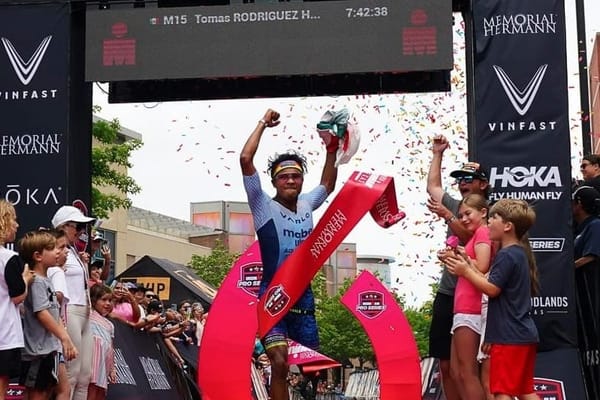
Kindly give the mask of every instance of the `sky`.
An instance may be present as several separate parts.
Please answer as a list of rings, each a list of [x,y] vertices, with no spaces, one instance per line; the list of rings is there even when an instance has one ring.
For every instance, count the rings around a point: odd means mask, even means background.
[[[420,94],[259,99],[152,103],[108,104],[106,95],[107,85],[96,84],[94,88],[94,104],[102,107],[99,116],[109,119],[117,118],[123,126],[141,134],[144,146],[133,154],[129,173],[143,189],[131,198],[134,206],[185,220],[190,220],[189,203],[207,201],[246,201],[239,165],[239,153],[246,139],[269,107],[281,113],[281,123],[278,127],[266,130],[255,158],[257,169],[265,171],[268,157],[277,152],[293,149],[300,151],[308,157],[308,172],[304,185],[305,191],[318,183],[324,157],[322,142],[314,128],[325,111],[347,108],[361,135],[360,149],[350,162],[339,167],[337,189],[329,198],[330,202],[353,171],[363,171],[394,177],[398,206],[408,214],[403,221],[387,229],[380,228],[367,214],[343,242],[357,244],[357,255],[373,255],[393,257],[396,261],[391,265],[392,286],[404,295],[408,305],[417,306],[430,297],[429,285],[440,276],[440,267],[434,255],[444,244],[445,224],[426,210],[425,180],[431,155],[428,142],[435,134],[444,133],[452,144],[444,157],[442,173],[445,177],[467,159],[467,128],[464,89],[464,37],[459,20],[453,28],[455,67],[451,74],[452,88],[451,92]],[[580,112],[574,1],[566,0],[567,6],[567,48],[572,146],[572,165],[576,174],[581,155],[579,116]],[[600,21],[592,16],[600,15],[600,1],[586,0],[588,58],[591,54],[594,33],[600,30]],[[442,180],[449,192],[458,195],[449,177]],[[263,187],[269,190],[269,180],[266,172],[263,176]],[[325,210],[324,206],[315,213],[316,221]]]

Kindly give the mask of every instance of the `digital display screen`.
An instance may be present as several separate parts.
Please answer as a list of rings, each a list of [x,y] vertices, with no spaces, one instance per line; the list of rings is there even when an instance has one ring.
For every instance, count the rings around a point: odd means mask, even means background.
[[[86,81],[127,81],[150,80],[244,78],[287,76],[314,76],[335,74],[404,73],[415,71],[439,71],[452,69],[452,3],[445,0],[350,0],[344,1],[267,3],[214,6],[88,10],[86,17]]]

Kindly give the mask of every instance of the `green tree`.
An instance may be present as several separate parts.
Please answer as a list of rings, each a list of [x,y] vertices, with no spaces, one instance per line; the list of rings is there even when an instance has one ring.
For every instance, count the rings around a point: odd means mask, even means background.
[[[340,299],[352,283],[349,279],[345,281],[335,296],[327,296],[325,288],[325,279],[322,273],[319,273],[313,282],[313,289],[318,304],[316,314],[321,342],[321,348],[324,353],[338,360],[343,360],[347,358],[357,358],[361,365],[368,360],[375,366],[376,362],[371,342],[359,322],[342,304]],[[410,307],[404,307],[404,299],[393,293],[397,303],[401,306],[415,337],[420,357],[426,356],[428,351],[428,338],[431,315],[431,300],[418,308]]]
[[[359,360],[360,366],[366,361],[375,362],[373,349],[370,341],[357,319],[343,305],[340,300],[351,284],[352,280],[346,279],[338,291],[334,296],[328,296],[325,289],[325,276],[320,272],[312,283],[317,303],[316,315],[319,331],[321,346],[323,353],[337,360],[344,360],[348,358],[354,358]]]
[[[120,125],[117,119],[110,121],[101,120],[94,122],[92,129],[92,136],[100,144],[93,146],[91,156],[92,161],[91,172],[92,187],[91,192],[91,204],[92,214],[99,218],[107,218],[110,212],[118,208],[128,209],[131,205],[131,200],[126,196],[138,193],[141,189],[132,178],[127,175],[127,170],[132,166],[129,160],[131,153],[142,146],[142,142],[138,140],[131,140],[123,141],[119,139]],[[93,112],[98,112],[100,107],[95,107]]]
[[[216,246],[214,247],[209,255],[202,256],[198,255],[193,255],[189,265],[201,278],[218,289],[229,272],[231,267],[240,255],[237,254],[229,253],[222,242],[217,241]]]
[[[429,340],[429,330],[431,322],[431,314],[428,310],[429,308],[425,306],[422,306],[418,308],[406,307],[403,311],[412,329],[418,348],[420,357],[424,357],[428,354]]]

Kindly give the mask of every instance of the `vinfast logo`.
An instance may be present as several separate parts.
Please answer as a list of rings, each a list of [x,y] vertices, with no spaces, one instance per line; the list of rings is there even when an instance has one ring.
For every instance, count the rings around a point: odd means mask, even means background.
[[[537,94],[546,71],[548,64],[543,64],[538,69],[526,86],[523,90],[520,90],[501,67],[497,65],[493,65],[494,70],[506,94],[517,113],[522,116],[526,114],[528,111]]]
[[[496,201],[505,198],[519,199],[528,201],[541,200],[559,200],[563,194],[562,189],[563,185],[558,166],[517,166],[515,167],[492,167],[490,170],[489,182],[494,191],[490,194],[490,201]],[[514,191],[503,191],[509,188],[518,189]]]
[[[519,119],[488,122],[489,131],[493,133],[508,132],[535,132],[552,131],[556,129],[556,121],[525,118],[536,98],[548,68],[548,64],[541,64],[526,84],[516,85],[506,71],[500,65],[493,65],[492,67],[504,92],[516,113],[522,118]]]
[[[31,56],[28,61],[24,61],[23,57],[19,53],[9,39],[2,37],[1,40],[12,66],[20,81],[26,86],[29,84],[34,77],[41,63],[52,38],[52,34],[43,38],[41,42]]]

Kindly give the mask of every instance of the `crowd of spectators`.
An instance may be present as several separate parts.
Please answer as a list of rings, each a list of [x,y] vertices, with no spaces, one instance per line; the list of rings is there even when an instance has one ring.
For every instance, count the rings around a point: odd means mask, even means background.
[[[51,228],[42,228],[26,233],[18,243],[18,253],[3,246],[15,241],[18,226],[16,211],[9,202],[0,199],[0,302],[0,310],[6,321],[0,325],[0,400],[4,398],[9,381],[17,378],[26,391],[26,397],[32,399],[54,398],[61,400],[105,399],[108,385],[115,382],[116,374],[113,349],[114,323],[123,323],[135,330],[160,333],[175,364],[185,370],[188,366],[174,343],[196,347],[200,345],[206,316],[202,303],[184,299],[177,307],[166,308],[152,289],[128,281],[114,280],[108,284],[111,262],[110,248],[100,232],[91,232],[94,219],[86,216],[75,206],[63,206],[53,215]]]

